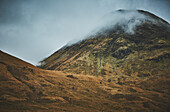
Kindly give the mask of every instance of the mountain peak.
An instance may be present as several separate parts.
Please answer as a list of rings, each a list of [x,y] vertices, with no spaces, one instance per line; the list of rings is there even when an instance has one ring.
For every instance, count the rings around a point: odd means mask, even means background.
[[[142,10],[129,10],[119,9],[104,16],[103,19],[102,19],[94,32],[95,33],[104,33],[111,30],[118,31],[123,31],[130,34],[134,34],[137,27],[141,25],[146,23],[158,25],[165,25],[163,26],[169,25],[169,23],[155,15],[149,12]]]
[[[114,20],[116,21],[111,21],[112,25],[110,25],[104,28],[99,30],[96,34],[91,36],[87,39],[80,42],[63,48],[59,50],[41,62],[45,64],[41,67],[45,69],[57,70],[61,70],[67,72],[71,72],[79,74],[101,75],[105,75],[122,74],[119,76],[131,76],[132,74],[136,74],[136,77],[140,77],[145,78],[146,74],[151,74],[148,76],[155,75],[162,72],[159,70],[170,71],[163,66],[167,66],[170,58],[170,50],[168,50],[170,46],[170,37],[169,39],[170,29],[169,24],[163,21],[158,17],[145,11],[140,10],[134,11],[119,10],[113,13],[112,13],[110,17],[119,18]],[[118,17],[114,15],[121,12]],[[155,68],[161,68],[156,70]],[[125,13],[127,14],[122,14],[122,12]],[[149,18],[154,18],[154,20]],[[127,21],[132,20],[129,22]],[[145,19],[145,21],[142,20]]]
[[[141,14],[148,17],[144,18],[146,19],[149,18],[149,21],[151,19],[164,22],[164,23],[169,24],[168,22],[161,18],[150,12],[143,10],[130,10],[120,9],[112,12],[113,13],[119,13],[124,14],[137,13]]]

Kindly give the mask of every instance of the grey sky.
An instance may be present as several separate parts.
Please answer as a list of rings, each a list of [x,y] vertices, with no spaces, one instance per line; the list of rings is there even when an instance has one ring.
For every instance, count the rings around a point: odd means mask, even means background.
[[[66,44],[71,41],[76,41],[81,39],[94,29],[96,25],[100,20],[103,16],[109,13],[118,9],[142,9],[153,13],[164,19],[170,23],[170,4],[169,0],[0,0],[0,49],[33,64],[37,65],[37,62],[48,56]]]

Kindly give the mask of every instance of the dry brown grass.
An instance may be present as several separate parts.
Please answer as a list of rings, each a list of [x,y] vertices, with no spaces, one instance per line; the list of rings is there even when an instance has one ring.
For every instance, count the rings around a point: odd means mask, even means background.
[[[91,111],[95,112],[99,112],[103,111],[108,112],[112,111],[116,112],[148,111],[169,111],[169,77],[165,75],[165,76],[156,77],[151,80],[138,82],[138,84],[122,85],[117,84],[114,82],[108,82],[107,78],[103,79],[102,75],[97,77],[96,76],[76,74],[64,73],[61,71],[55,71],[43,70],[36,67],[17,58],[11,56],[0,51],[0,99],[0,111],[54,111],[83,112],[87,112]],[[71,74],[73,76],[67,76]]]

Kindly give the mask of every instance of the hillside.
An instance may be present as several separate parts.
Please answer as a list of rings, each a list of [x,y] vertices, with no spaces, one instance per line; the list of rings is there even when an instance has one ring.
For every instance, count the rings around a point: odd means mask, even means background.
[[[140,81],[136,84],[123,85],[117,84],[113,82],[107,81],[102,77],[98,77],[86,75],[79,74],[64,74],[63,72],[42,70],[32,65],[10,55],[0,51],[0,99],[0,111],[17,111],[15,112],[24,111],[64,111],[73,112],[77,111],[81,112],[87,112],[91,111],[95,112],[104,111],[113,111],[117,112],[124,111],[166,111],[168,112],[169,108],[170,98],[169,93],[169,85],[170,79],[168,75],[153,77],[151,79]]]

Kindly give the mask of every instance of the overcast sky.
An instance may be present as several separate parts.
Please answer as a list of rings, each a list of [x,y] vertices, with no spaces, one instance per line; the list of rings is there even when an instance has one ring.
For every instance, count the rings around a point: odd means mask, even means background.
[[[109,13],[118,9],[142,9],[153,13],[164,19],[170,23],[170,0],[0,0],[0,49],[15,56],[33,64],[36,65],[39,61],[48,56],[69,42],[73,42],[81,39],[92,31],[103,16]]]

